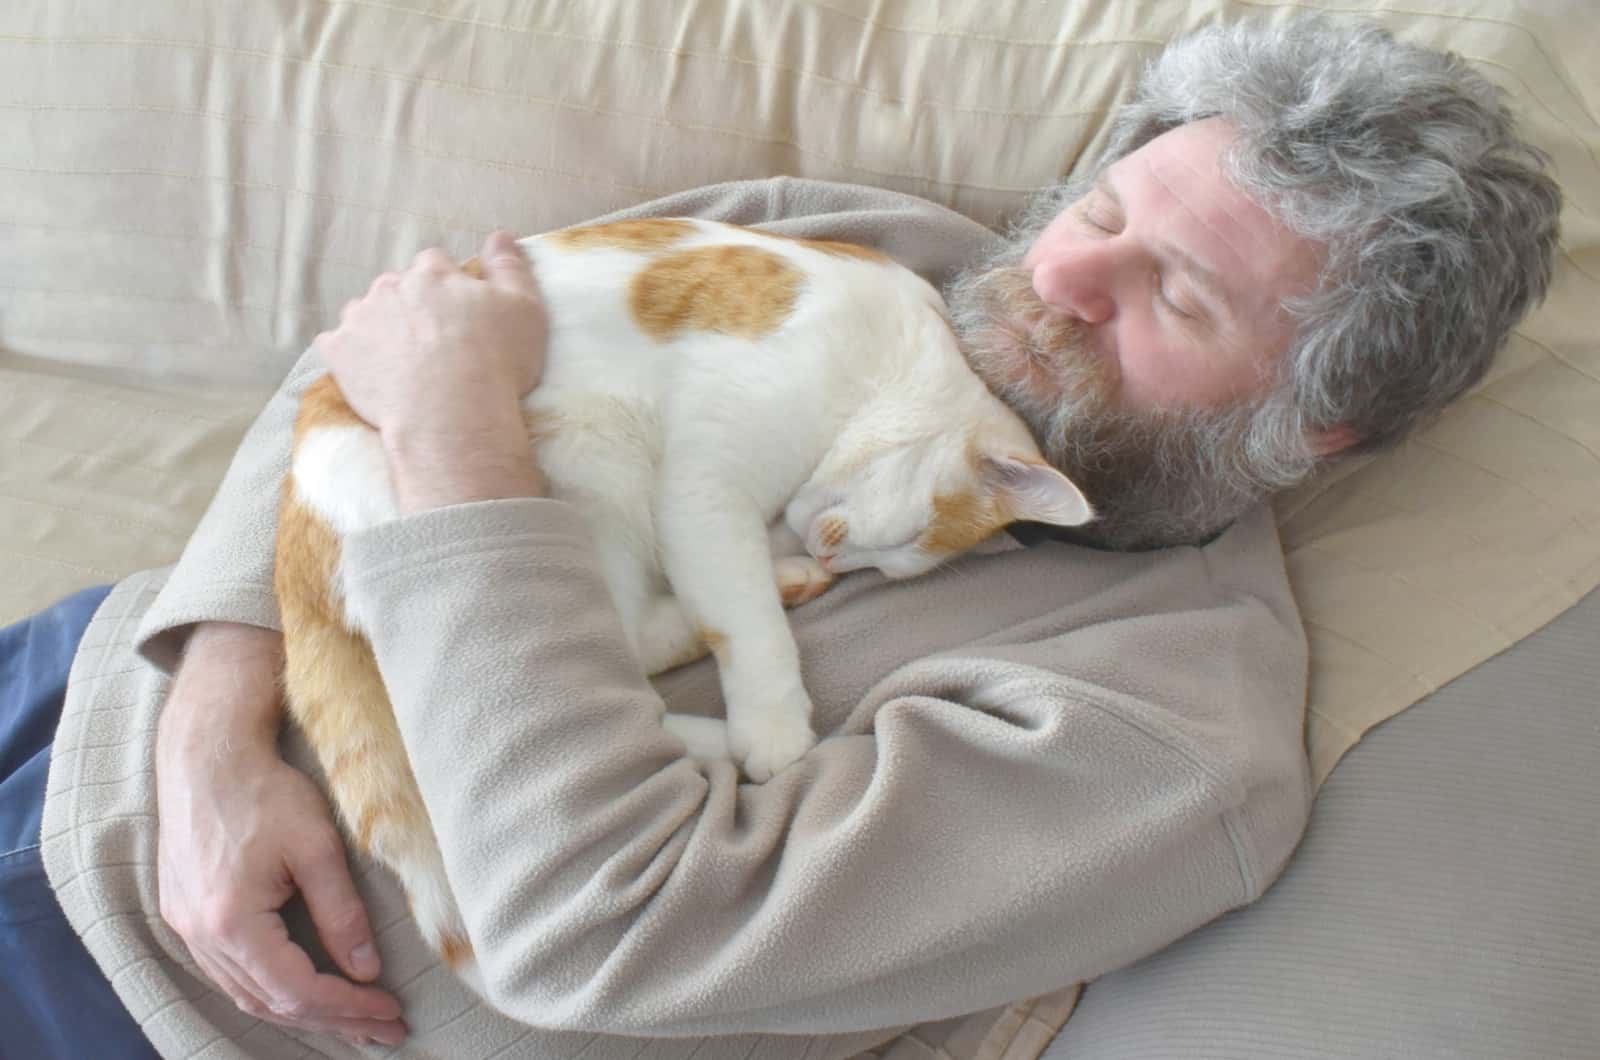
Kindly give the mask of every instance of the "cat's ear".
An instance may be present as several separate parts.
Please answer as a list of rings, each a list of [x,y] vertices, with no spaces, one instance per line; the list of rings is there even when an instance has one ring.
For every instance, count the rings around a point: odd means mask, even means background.
[[[1067,476],[1040,459],[1011,454],[1002,456],[984,456],[980,458],[979,470],[985,485],[1007,499],[1007,506],[1013,519],[1045,523],[1060,526],[1076,526],[1093,520],[1095,513],[1081,491]]]

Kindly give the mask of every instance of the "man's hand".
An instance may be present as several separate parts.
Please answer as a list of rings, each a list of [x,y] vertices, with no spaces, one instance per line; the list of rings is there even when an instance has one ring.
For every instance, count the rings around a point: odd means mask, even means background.
[[[315,971],[307,952],[290,940],[279,910],[298,889],[326,949],[346,975],[361,982],[375,978],[379,965],[366,913],[355,887],[326,801],[310,779],[280,758],[276,742],[279,713],[276,679],[282,639],[272,631],[226,624],[205,624],[195,631],[162,715],[156,765],[159,822],[158,859],[161,916],[183,939],[199,967],[243,1010],[262,1019],[307,1030],[398,1045],[407,1034],[398,1001],[385,991]]]
[[[314,343],[355,413],[378,429],[388,454],[401,510],[410,511],[466,501],[542,494],[545,486],[535,466],[519,399],[536,385],[543,370],[547,320],[530,267],[512,237],[496,231],[480,251],[482,280],[467,274],[439,249],[421,251],[406,272],[379,275],[365,296],[345,304],[338,328],[318,335]]]

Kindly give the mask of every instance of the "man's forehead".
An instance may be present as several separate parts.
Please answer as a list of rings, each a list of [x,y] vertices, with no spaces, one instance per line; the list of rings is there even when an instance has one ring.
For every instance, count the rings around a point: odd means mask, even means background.
[[[1190,238],[1178,240],[1197,258],[1224,274],[1235,271],[1259,278],[1291,276],[1295,281],[1292,286],[1299,290],[1314,281],[1321,248],[1287,229],[1264,207],[1229,179],[1222,166],[1223,153],[1238,135],[1233,126],[1221,118],[1210,118],[1171,129],[1101,171],[1095,186],[1120,201],[1136,196],[1176,221]]]

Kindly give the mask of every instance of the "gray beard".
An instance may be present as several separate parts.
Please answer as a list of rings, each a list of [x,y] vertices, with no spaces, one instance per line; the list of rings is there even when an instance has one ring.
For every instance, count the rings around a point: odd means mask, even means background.
[[[957,276],[946,292],[956,334],[973,370],[1030,428],[1049,462],[1073,480],[1096,508],[1098,518],[1073,536],[1105,547],[1127,550],[1200,543],[1210,538],[1265,496],[1305,478],[1316,464],[1287,393],[1282,390],[1220,408],[1131,408],[1122,399],[1116,369],[1087,347],[1080,323],[1048,310],[1032,290],[1031,276],[1019,263],[1038,233],[1069,199],[1069,189],[1056,189],[1043,195],[1004,244]]]

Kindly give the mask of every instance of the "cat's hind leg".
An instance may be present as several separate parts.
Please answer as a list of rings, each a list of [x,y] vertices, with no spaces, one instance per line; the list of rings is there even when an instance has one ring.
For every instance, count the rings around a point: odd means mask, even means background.
[[[660,595],[649,600],[644,606],[635,641],[638,653],[647,675],[651,676],[703,658],[710,650],[702,635],[674,595]]]

